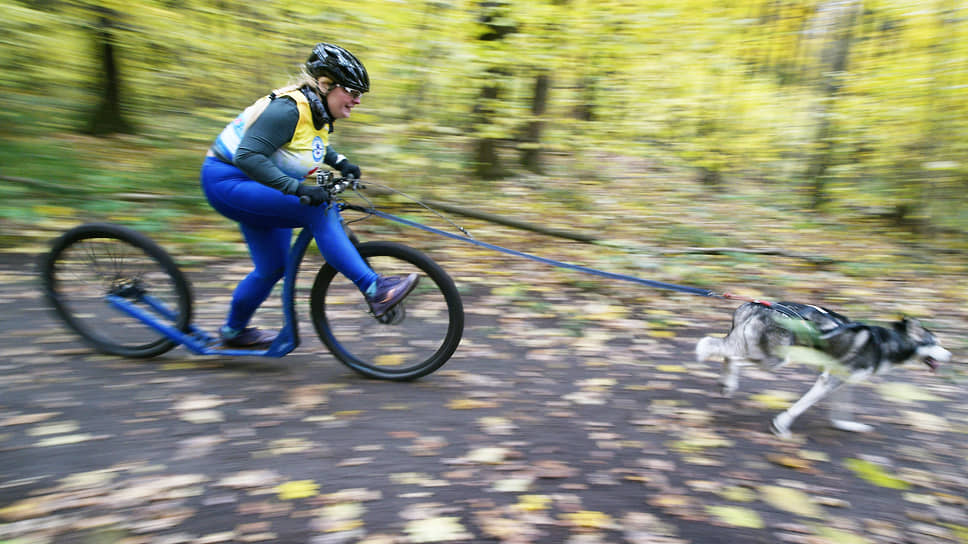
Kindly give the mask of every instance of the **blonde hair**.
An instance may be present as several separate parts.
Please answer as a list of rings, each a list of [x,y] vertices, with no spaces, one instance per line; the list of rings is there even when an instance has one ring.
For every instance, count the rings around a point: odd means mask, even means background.
[[[266,95],[259,99],[251,107],[251,113],[248,117],[245,127],[246,130],[262,113],[271,101],[272,97],[297,90],[304,86],[308,86],[316,92],[319,96],[324,98],[329,91],[334,86],[334,82],[328,77],[322,76],[318,79],[313,77],[303,70],[301,73],[294,77],[284,86],[273,91],[270,95]],[[322,91],[322,87],[326,88],[325,92]]]
[[[324,76],[317,78],[313,77],[303,69],[299,73],[291,79],[287,85],[274,91],[277,95],[295,90],[307,85],[320,96],[326,96],[336,83],[328,77]]]

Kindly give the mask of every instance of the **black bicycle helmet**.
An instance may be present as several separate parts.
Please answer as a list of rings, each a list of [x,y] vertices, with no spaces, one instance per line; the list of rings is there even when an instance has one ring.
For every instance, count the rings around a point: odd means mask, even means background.
[[[363,92],[369,92],[369,80],[367,71],[361,62],[351,53],[342,47],[326,43],[319,43],[314,48],[305,66],[308,73],[315,78],[326,76],[332,79],[336,84]]]

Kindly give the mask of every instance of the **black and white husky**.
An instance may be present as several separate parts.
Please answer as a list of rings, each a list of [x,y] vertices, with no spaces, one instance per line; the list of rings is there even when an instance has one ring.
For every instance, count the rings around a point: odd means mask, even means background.
[[[774,369],[788,362],[813,362],[822,368],[822,373],[811,389],[789,408],[772,419],[772,430],[776,435],[786,438],[791,436],[790,427],[794,420],[810,407],[846,384],[859,382],[908,362],[920,361],[934,370],[938,363],[950,361],[951,353],[940,345],[932,334],[915,319],[905,318],[888,328],[851,321],[841,314],[816,306],[785,302],[778,303],[750,302],[742,305],[735,311],[731,329],[724,338],[707,336],[699,341],[696,347],[697,360],[704,361],[715,357],[725,359],[720,383],[724,395],[729,396],[738,388],[739,365],[754,363],[765,369]],[[870,426],[852,421],[845,387],[837,397],[831,411],[831,424],[839,429],[857,432],[870,431]]]

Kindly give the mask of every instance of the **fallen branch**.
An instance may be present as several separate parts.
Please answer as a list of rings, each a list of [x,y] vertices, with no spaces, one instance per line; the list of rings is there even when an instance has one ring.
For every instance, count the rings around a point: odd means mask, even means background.
[[[705,248],[701,247],[687,247],[687,248],[663,250],[656,251],[657,254],[662,255],[693,254],[728,254],[732,253],[768,255],[799,259],[818,265],[824,265],[835,264],[837,261],[828,257],[822,256],[808,255],[769,248],[752,249],[742,248],[716,247]]]
[[[444,211],[507,226],[555,237],[588,243],[594,243],[598,241],[594,236],[581,233],[548,227],[476,210],[471,209],[440,201],[429,200],[424,202],[429,206]]]
[[[427,200],[426,204],[436,209],[443,211],[537,233],[555,237],[588,243],[599,244],[604,241],[587,234],[547,227],[456,205],[451,203],[441,201]],[[815,265],[821,266],[835,264],[836,260],[823,256],[807,255],[770,248],[751,249],[745,248],[713,247],[708,248],[696,247],[688,247],[677,249],[651,249],[646,252],[661,255],[694,254],[727,254],[734,253],[770,255],[803,260]]]
[[[587,243],[611,245],[589,234],[549,227],[473,209],[442,201],[426,200],[428,206],[446,212],[554,237]],[[728,254],[732,253],[770,255],[803,260],[818,266],[836,264],[836,260],[821,256],[807,255],[769,248],[754,249],[721,247],[688,247],[679,249],[629,248],[644,252],[659,255],[704,254]],[[46,189],[60,188],[61,186],[52,182],[18,177],[0,175],[0,180]],[[168,198],[162,195],[147,195],[126,194],[118,196],[132,200],[151,200]],[[372,195],[389,195],[393,192],[373,187],[366,191]]]
[[[23,185],[35,188],[39,188],[47,190],[63,190],[65,185],[52,182],[33,179],[13,176],[0,175],[0,181]]]

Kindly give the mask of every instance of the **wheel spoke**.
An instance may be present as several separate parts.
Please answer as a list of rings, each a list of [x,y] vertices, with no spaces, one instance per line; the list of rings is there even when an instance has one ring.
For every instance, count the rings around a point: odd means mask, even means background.
[[[78,227],[66,233],[55,242],[44,266],[45,291],[55,310],[69,327],[97,349],[107,353],[135,357],[145,357],[161,354],[175,345],[153,328],[116,308],[105,298],[110,294],[120,296],[130,303],[138,303],[142,296],[149,293],[172,310],[172,325],[184,329],[190,318],[191,297],[187,282],[169,255],[143,234],[114,225],[94,224]]]

